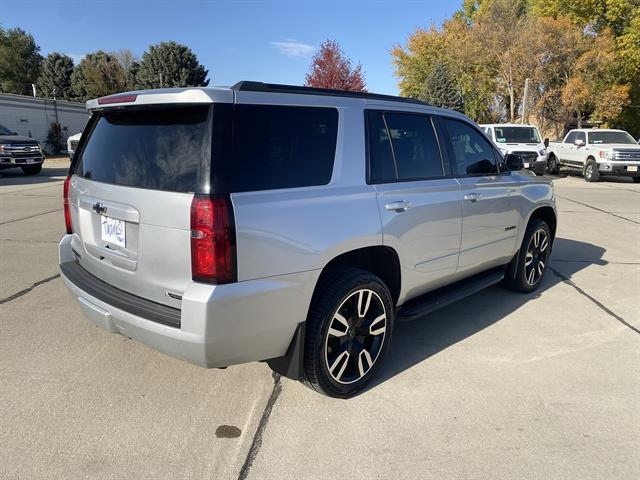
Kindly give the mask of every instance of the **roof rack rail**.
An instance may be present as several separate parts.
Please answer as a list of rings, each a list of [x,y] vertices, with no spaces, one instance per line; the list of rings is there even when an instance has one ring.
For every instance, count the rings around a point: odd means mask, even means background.
[[[341,90],[278,84],[274,84],[252,81],[240,81],[231,87],[232,90],[241,91],[245,91],[275,93],[302,94],[310,95],[333,96],[392,101],[408,103],[430,106],[429,104],[416,99],[389,95]]]

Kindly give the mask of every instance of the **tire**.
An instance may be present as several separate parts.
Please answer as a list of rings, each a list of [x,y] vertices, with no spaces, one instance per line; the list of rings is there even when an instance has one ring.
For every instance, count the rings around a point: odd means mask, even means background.
[[[337,398],[347,398],[361,391],[376,374],[387,350],[393,329],[394,311],[392,298],[387,287],[380,278],[366,271],[349,267],[337,267],[329,273],[318,287],[313,299],[307,320],[304,356],[305,379],[303,383],[320,393]]]
[[[42,164],[35,164],[37,165],[22,166],[21,168],[26,175],[35,175],[39,173],[42,169]]]
[[[633,182],[636,183],[640,183],[640,177],[633,177]]]
[[[551,154],[548,158],[547,165],[546,169],[549,174],[557,175],[559,172],[559,166],[556,158],[555,155]]]
[[[600,179],[600,175],[597,164],[593,159],[587,161],[583,173],[584,179],[588,182],[598,182]]]
[[[549,228],[547,223],[537,218],[533,218],[530,222],[525,233],[521,247],[516,257],[512,262],[505,277],[503,284],[508,289],[524,293],[528,293],[532,292],[538,288],[547,269],[551,247],[551,237]]]

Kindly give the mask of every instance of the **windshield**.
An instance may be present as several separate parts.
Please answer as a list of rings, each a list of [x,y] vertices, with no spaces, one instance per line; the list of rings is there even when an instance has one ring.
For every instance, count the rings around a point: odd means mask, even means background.
[[[635,140],[627,132],[621,131],[602,131],[598,132],[590,132],[588,136],[590,144],[636,144]]]
[[[5,127],[1,125],[0,126],[0,135],[11,135],[14,133]]]
[[[496,142],[501,143],[540,143],[540,135],[535,127],[495,127],[495,132]]]

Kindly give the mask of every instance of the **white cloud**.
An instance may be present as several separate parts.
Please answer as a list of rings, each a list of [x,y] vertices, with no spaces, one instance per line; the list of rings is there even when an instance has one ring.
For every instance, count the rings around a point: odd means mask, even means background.
[[[270,45],[278,50],[282,54],[290,58],[311,58],[317,48],[315,46],[299,42],[294,39],[285,39],[284,41],[270,42]]]

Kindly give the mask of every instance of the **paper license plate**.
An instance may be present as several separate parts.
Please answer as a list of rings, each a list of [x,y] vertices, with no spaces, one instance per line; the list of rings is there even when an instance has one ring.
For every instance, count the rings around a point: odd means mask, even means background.
[[[634,172],[638,171],[638,167],[636,166],[628,166],[627,169],[627,171],[632,172]]]
[[[530,164],[525,162],[524,164],[524,168],[529,168]]]
[[[103,215],[101,217],[101,236],[102,240],[111,243],[124,247],[126,246],[125,221],[111,218]]]

